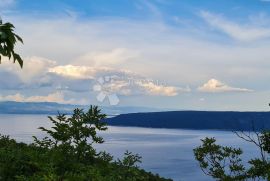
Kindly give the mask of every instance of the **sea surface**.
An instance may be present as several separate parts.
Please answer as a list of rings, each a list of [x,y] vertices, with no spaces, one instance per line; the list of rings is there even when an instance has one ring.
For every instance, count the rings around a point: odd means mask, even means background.
[[[230,146],[241,147],[245,153],[243,159],[246,160],[256,155],[254,154],[258,151],[256,147],[249,143],[244,142],[233,133],[228,131],[204,130],[163,129],[142,128],[134,127],[123,127],[109,126],[109,129],[105,132],[99,134],[104,137],[105,141],[102,145],[94,145],[99,150],[105,150],[109,152],[117,158],[122,158],[125,151],[127,150],[142,156],[142,163],[138,165],[147,170],[167,178],[171,178],[177,181],[211,181],[209,177],[204,175],[194,157],[193,152],[194,148],[200,145],[200,139],[207,137],[215,137],[218,141],[219,144]],[[32,136],[44,137],[46,135],[36,128],[41,126],[50,127],[51,125],[46,115],[20,115],[0,114],[0,134],[9,135],[19,141],[28,143],[32,142]]]

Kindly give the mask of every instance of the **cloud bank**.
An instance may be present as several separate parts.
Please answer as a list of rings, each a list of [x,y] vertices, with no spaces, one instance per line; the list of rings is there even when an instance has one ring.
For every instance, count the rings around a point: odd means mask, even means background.
[[[8,101],[25,102],[54,102],[67,104],[72,103],[77,103],[73,100],[65,100],[63,94],[59,92],[54,92],[56,93],[52,93],[45,96],[39,96],[41,95],[35,96],[31,96],[27,97],[19,93],[13,94],[15,95],[0,96],[0,101]]]

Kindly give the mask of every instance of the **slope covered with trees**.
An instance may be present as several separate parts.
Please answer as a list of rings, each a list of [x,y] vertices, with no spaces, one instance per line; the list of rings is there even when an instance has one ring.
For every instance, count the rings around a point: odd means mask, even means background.
[[[227,130],[242,131],[259,130],[270,129],[270,112],[241,112],[219,111],[171,111],[167,112],[138,113],[124,114],[111,118],[107,119],[106,121],[109,125],[124,126],[152,127],[153,128],[171,128],[178,129],[176,128],[189,129],[206,129]]]
[[[54,125],[49,129],[40,126],[41,130],[45,132],[48,137],[41,139],[34,137],[34,141],[32,144],[18,143],[7,136],[0,136],[0,180],[10,181],[15,180],[31,180],[58,181],[62,180],[73,181],[146,181],[161,181],[170,180],[158,176],[139,168],[137,164],[142,161],[140,156],[127,151],[123,159],[114,159],[108,152],[98,152],[93,146],[93,144],[100,144],[104,142],[103,138],[98,136],[98,132],[107,130],[106,124],[102,121],[106,116],[96,107],[91,107],[86,113],[81,109],[75,109],[72,116],[67,116],[60,113],[56,118],[48,117]]]

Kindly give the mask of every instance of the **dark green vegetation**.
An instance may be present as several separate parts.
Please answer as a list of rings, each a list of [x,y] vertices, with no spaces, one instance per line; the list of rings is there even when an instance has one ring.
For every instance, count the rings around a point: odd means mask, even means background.
[[[9,59],[13,58],[14,63],[17,61],[22,68],[23,66],[23,61],[19,54],[15,53],[14,49],[15,47],[16,42],[18,41],[22,43],[23,43],[23,41],[21,37],[14,33],[14,25],[10,23],[4,23],[3,25],[1,18],[0,19],[0,64],[1,62],[1,55],[9,58]]]
[[[254,153],[254,158],[248,161],[249,165],[248,167],[244,166],[241,156],[243,152],[240,148],[236,148],[218,145],[216,142],[215,138],[206,138],[202,140],[202,145],[194,149],[194,154],[196,159],[199,163],[201,168],[204,173],[218,180],[227,181],[233,181],[256,180],[270,180],[270,162],[269,158],[270,154],[270,131],[265,131],[261,133],[257,132],[236,132],[237,136],[248,142],[255,144],[258,148],[258,153]]]
[[[6,136],[0,136],[0,180],[7,181],[18,180],[31,181],[61,181],[65,180],[70,181],[153,181],[171,180],[169,179],[164,179],[158,176],[140,169],[137,165],[141,160],[140,156],[136,154],[135,155],[127,151],[123,159],[119,159],[115,160],[109,153],[103,152],[99,152],[95,149],[93,144],[100,144],[104,142],[103,138],[98,136],[98,132],[107,130],[106,124],[102,120],[107,116],[101,113],[99,109],[91,106],[89,110],[85,112],[81,109],[75,109],[73,114],[69,117],[60,113],[55,119],[51,117],[48,117],[53,124],[51,129],[40,127],[48,136],[40,140],[35,137],[33,144],[18,143],[14,140]]]
[[[122,114],[118,116],[111,118],[107,119],[106,121],[109,125],[124,126],[151,127],[152,128],[170,128],[177,129],[175,128],[188,129],[214,129],[218,130],[241,131],[250,131],[255,130],[260,131],[266,129],[270,129],[270,112],[241,112],[219,111],[170,111],[168,112],[162,112],[142,113]]]

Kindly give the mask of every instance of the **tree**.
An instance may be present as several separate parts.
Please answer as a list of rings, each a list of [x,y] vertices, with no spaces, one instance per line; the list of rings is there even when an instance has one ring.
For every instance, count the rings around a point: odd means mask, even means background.
[[[103,131],[107,130],[106,123],[102,122],[106,117],[106,115],[101,113],[101,110],[96,106],[91,106],[87,112],[84,112],[83,109],[75,109],[73,114],[70,118],[63,114],[59,114],[55,119],[49,116],[50,121],[55,125],[51,129],[47,129],[43,127],[38,128],[45,132],[46,132],[49,137],[46,137],[42,140],[38,140],[35,136],[34,139],[36,145],[52,149],[53,148],[58,148],[59,150],[63,149],[64,153],[65,152],[70,149],[73,154],[75,154],[78,160],[83,160],[87,157],[92,158],[96,156],[96,152],[92,145],[95,143],[103,143],[104,141],[102,137],[97,136],[97,131]]]
[[[8,22],[3,24],[1,18],[0,21],[0,64],[1,62],[2,56],[8,57],[10,61],[11,58],[13,58],[13,60],[14,64],[17,61],[22,69],[23,65],[23,61],[19,54],[15,53],[15,51],[14,49],[17,42],[18,41],[22,43],[23,43],[23,41],[21,37],[14,33],[14,25]]]
[[[237,136],[245,141],[252,143],[258,148],[258,157],[253,158],[248,161],[248,166],[250,167],[245,167],[240,157],[243,153],[240,148],[236,148],[221,146],[216,144],[216,138],[208,138],[202,139],[202,145],[194,149],[194,153],[195,157],[204,173],[218,180],[224,180],[228,181],[241,180],[270,180],[270,131],[256,132],[241,132],[235,132]]]

